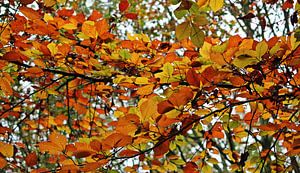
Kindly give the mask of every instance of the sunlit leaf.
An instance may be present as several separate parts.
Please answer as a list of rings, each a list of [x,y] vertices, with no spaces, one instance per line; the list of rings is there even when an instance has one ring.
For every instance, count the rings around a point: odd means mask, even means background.
[[[209,5],[214,12],[216,12],[222,8],[224,4],[224,0],[210,0],[209,3]]]

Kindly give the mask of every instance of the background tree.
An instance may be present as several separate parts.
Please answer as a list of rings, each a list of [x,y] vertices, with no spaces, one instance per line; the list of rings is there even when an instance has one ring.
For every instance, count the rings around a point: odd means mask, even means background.
[[[169,171],[186,172],[299,172],[299,59],[298,2],[286,1],[244,1],[240,2],[213,0],[183,1],[129,1],[125,0],[104,2],[50,0],[40,1],[25,0],[17,1],[1,1],[1,27],[0,90],[0,167],[3,171],[24,172],[75,172],[79,171],[126,172],[137,172],[143,170],[151,172],[165,172]]]

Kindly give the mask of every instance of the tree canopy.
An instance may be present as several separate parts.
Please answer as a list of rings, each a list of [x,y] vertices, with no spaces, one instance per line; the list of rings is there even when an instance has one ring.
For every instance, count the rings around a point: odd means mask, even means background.
[[[239,1],[229,0],[132,0],[92,1],[42,0],[5,0],[0,2],[0,171],[44,173],[49,172],[180,172],[188,173],[199,172],[300,172],[300,115],[299,111],[300,87],[300,43],[298,15],[300,7],[300,2],[291,0],[266,0],[262,1],[248,0]]]

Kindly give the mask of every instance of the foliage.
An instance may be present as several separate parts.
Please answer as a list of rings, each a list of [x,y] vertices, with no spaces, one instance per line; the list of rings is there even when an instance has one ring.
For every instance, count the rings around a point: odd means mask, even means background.
[[[93,10],[80,6],[86,1],[43,0],[45,1],[25,0],[15,1],[2,1],[0,43],[0,170],[16,172],[132,172],[146,171],[161,172],[287,172],[292,171],[299,172],[299,138],[300,57],[298,20],[299,2],[289,0],[282,2],[274,0],[259,2],[247,0],[242,3],[218,0],[200,0],[196,2],[187,0],[157,1],[111,1],[115,8],[94,3]],[[282,12],[284,27],[280,27],[273,9]],[[131,25],[137,33],[123,33],[124,27]],[[158,7],[164,8],[160,14],[151,10]],[[171,21],[170,25],[161,25],[160,20]],[[148,29],[150,19],[158,23]],[[225,17],[234,16],[233,22],[229,23]],[[173,10],[165,6],[173,4]],[[112,13],[103,14],[107,10]]]

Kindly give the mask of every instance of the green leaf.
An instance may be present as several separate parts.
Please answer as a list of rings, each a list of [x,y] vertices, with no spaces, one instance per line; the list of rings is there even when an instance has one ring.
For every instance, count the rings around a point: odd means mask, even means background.
[[[128,50],[123,49],[119,51],[119,55],[124,59],[126,60],[132,57],[131,56],[131,55]]]
[[[193,25],[192,26],[191,33],[190,38],[191,36],[191,40],[194,45],[198,47],[202,47],[202,46],[204,42],[205,35],[203,31],[200,30],[197,26]]]
[[[191,26],[189,22],[184,22],[180,24],[176,27],[175,33],[176,31],[176,36],[179,41],[189,37],[191,32]]]
[[[236,58],[232,61],[232,64],[240,68],[243,68],[249,65],[253,65],[258,63],[259,62],[256,58],[247,56],[240,56]]]
[[[174,14],[177,19],[181,19],[183,17],[187,14],[188,14],[188,10],[176,10],[175,9]]]

